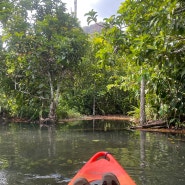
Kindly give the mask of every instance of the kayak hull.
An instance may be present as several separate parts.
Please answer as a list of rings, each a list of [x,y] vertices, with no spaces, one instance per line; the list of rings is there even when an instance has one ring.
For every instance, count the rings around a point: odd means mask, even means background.
[[[113,173],[118,179],[120,183],[120,185],[136,185],[135,183],[125,170],[122,167],[110,153],[102,151],[103,152],[99,152],[92,156],[87,163],[83,166],[69,183],[68,185],[73,185],[77,178],[86,178],[90,183],[94,181],[100,181],[102,180],[102,176],[106,173]]]

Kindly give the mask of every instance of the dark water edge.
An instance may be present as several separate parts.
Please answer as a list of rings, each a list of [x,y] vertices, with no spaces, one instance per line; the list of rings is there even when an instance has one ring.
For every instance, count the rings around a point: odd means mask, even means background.
[[[95,153],[99,151],[107,151],[112,153],[119,162],[128,172],[138,185],[158,185],[174,184],[185,185],[185,139],[183,135],[177,135],[154,133],[135,131],[129,131],[129,122],[100,120],[92,121],[84,121],[70,122],[54,126],[44,127],[34,124],[14,124],[0,125],[0,185],[9,184],[11,185],[16,184],[38,185],[51,184],[67,184],[69,181],[88,159]]]

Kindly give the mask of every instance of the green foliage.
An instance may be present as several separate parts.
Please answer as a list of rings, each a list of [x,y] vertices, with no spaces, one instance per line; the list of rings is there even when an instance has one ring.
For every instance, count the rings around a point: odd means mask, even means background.
[[[97,12],[95,12],[92,8],[92,10],[85,14],[85,16],[88,16],[87,19],[88,24],[92,23],[90,22],[95,22],[96,24],[97,20],[97,15],[98,17]]]
[[[166,0],[162,2],[156,0],[152,1],[145,0],[143,1],[138,1],[126,0],[119,8],[117,16],[112,16],[108,19],[105,19],[105,28],[103,31],[102,35],[95,38],[98,44],[95,43],[95,55],[100,67],[109,73],[107,86],[109,90],[113,88],[120,88],[129,91],[129,93],[134,92],[136,100],[139,100],[139,86],[142,75],[147,80],[146,87],[146,109],[147,119],[154,119],[183,120],[185,114],[184,110],[184,94],[185,90],[184,85],[184,33],[185,29],[184,24],[184,1],[173,0]],[[93,21],[93,17],[96,16],[96,12],[92,11],[88,14],[88,20]],[[137,108],[134,108],[133,112],[136,116],[139,113]],[[110,70],[112,66],[114,69]]]
[[[78,118],[82,115],[78,112],[77,107],[72,107],[70,106],[68,101],[65,100],[67,99],[65,99],[61,97],[60,96],[59,104],[57,110],[57,115],[58,119],[71,118]]]
[[[146,120],[155,120],[159,117],[157,117],[155,108],[151,107],[150,103],[149,105],[148,103],[146,106],[145,104],[146,114]],[[140,108],[135,106],[132,106],[131,109],[133,110],[129,111],[128,110],[128,115],[133,117],[134,119],[139,120],[140,118]],[[164,114],[159,116],[161,116],[161,118],[163,117],[164,119]]]
[[[131,116],[135,117],[133,118],[139,120],[140,116],[140,109],[137,107],[133,106],[131,111],[128,111],[128,115]]]
[[[51,111],[49,107],[54,103],[58,104],[57,113],[59,117],[78,116],[78,113],[85,114],[92,114],[93,110],[93,103],[96,103],[96,114],[122,114],[131,113],[138,117],[139,113],[140,83],[143,76],[146,80],[146,113],[147,119],[168,119],[170,124],[179,123],[183,122],[185,117],[185,88],[184,84],[185,78],[185,46],[184,48],[185,20],[184,1],[179,0],[151,1],[147,0],[139,1],[127,0],[122,3],[118,10],[118,14],[104,20],[102,33],[90,36],[88,41],[86,36],[81,29],[77,20],[66,12],[65,6],[62,2],[50,0],[46,1],[36,0],[30,1],[26,0],[8,1],[3,0],[0,5],[0,20],[3,31],[0,47],[1,53],[0,57],[1,63],[0,75],[1,95],[6,95],[6,101],[2,100],[0,106],[10,110],[14,115],[30,117],[37,117],[39,114],[48,115]],[[86,14],[88,23],[94,22],[97,23],[97,12],[93,10]]]
[[[16,98],[17,98],[16,102],[18,107],[22,107],[17,114],[26,115],[22,112],[28,112],[28,114],[35,115],[41,114],[47,110],[49,116],[54,117],[58,101],[59,95],[61,91],[61,87],[65,85],[65,81],[70,80],[72,73],[76,68],[81,58],[84,54],[87,43],[87,36],[84,34],[77,21],[73,16],[65,12],[66,10],[64,4],[58,1],[48,0],[47,2],[34,0],[30,1],[21,0],[13,4],[14,9],[3,28],[3,42],[6,43],[5,53],[5,57],[2,64],[5,66],[4,73],[13,85],[9,87],[13,95],[17,94]],[[25,100],[24,106],[21,105]],[[56,105],[51,108],[52,104]],[[28,20],[32,18],[32,22]],[[46,107],[51,107],[48,109],[44,108]],[[30,106],[33,107],[30,111]],[[34,13],[30,13],[31,10]]]
[[[129,44],[129,50],[124,52],[128,56],[124,55],[131,64],[130,59],[141,66],[145,69],[144,74],[147,78],[147,88],[146,90],[148,98],[146,96],[146,110],[148,105],[153,118],[168,118],[166,119],[176,118],[181,119],[184,115],[184,104],[181,103],[184,102],[184,88],[182,75],[184,67],[183,41],[184,27],[184,12],[182,8],[184,3],[183,1],[175,1],[167,0],[162,2],[156,1],[136,1],[126,0],[120,7],[117,19],[122,21],[122,23],[126,26],[125,35]],[[139,78],[139,73],[133,72],[137,75],[135,81]],[[131,65],[131,71],[133,71],[133,66]],[[127,75],[125,78],[130,81]]]

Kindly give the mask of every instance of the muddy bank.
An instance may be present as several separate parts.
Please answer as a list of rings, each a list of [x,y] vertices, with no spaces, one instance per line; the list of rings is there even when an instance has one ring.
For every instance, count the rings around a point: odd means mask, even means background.
[[[185,128],[181,129],[172,128],[144,128],[140,126],[139,125],[138,121],[133,119],[132,117],[119,115],[108,115],[104,116],[100,115],[97,115],[93,116],[84,116],[77,118],[60,119],[58,123],[60,124],[62,123],[74,121],[87,120],[118,120],[129,121],[133,123],[133,126],[129,129],[140,130],[150,132],[157,132],[166,133],[183,134],[184,136],[185,132]],[[9,122],[16,123],[30,123],[30,120],[21,119],[15,118],[8,120],[2,122],[1,120],[0,122],[1,124],[5,124]],[[35,121],[34,123],[39,124],[39,121]],[[147,127],[147,123],[144,127],[146,126]]]
[[[97,115],[93,116],[83,116],[79,118],[71,118],[63,119],[59,120],[59,123],[72,121],[85,120],[119,120],[132,121],[132,118],[127,116],[122,116],[112,115],[108,116]]]
[[[58,122],[61,123],[67,122],[71,121],[86,120],[118,120],[129,121],[133,123],[133,127],[130,129],[139,130],[151,132],[155,132],[168,133],[181,134],[185,134],[185,129],[166,128],[143,128],[140,126],[138,126],[139,124],[137,120],[135,120],[131,117],[127,116],[111,115],[104,116],[100,115],[97,115],[93,116],[83,116],[79,118],[76,118],[62,119]]]

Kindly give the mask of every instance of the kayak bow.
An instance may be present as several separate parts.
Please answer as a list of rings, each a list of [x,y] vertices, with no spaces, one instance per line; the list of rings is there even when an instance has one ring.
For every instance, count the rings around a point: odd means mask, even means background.
[[[103,152],[99,152],[92,156],[89,160],[78,172],[72,179],[69,183],[68,185],[73,185],[77,178],[85,178],[91,183],[94,181],[101,181],[104,174],[107,173],[111,172],[112,173],[117,177],[120,183],[120,185],[136,185],[136,184],[128,174],[116,160],[110,153],[102,151]]]

